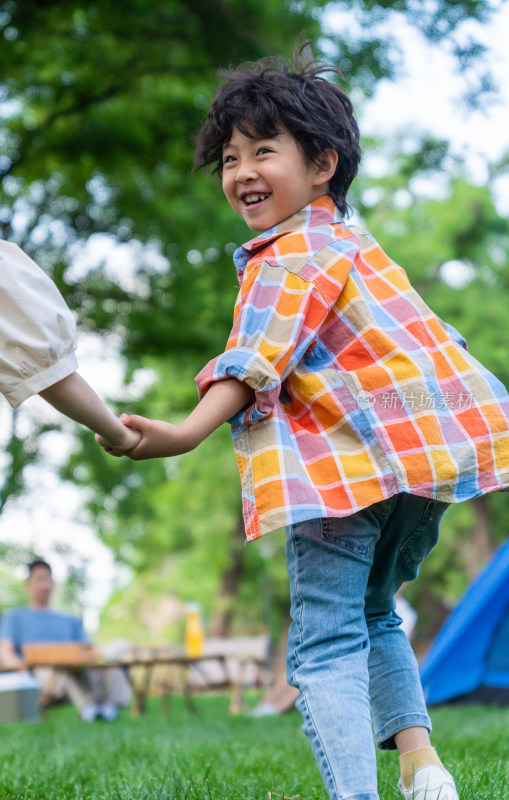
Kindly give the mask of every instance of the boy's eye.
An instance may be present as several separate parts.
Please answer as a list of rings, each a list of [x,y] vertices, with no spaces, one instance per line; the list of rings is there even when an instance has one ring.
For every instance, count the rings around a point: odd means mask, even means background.
[[[257,154],[259,154],[263,155],[263,154],[272,152],[270,148],[265,146],[263,146],[258,149]]]
[[[235,162],[235,157],[232,155],[226,155],[223,159],[223,165],[227,164],[228,163],[232,163],[234,160]]]

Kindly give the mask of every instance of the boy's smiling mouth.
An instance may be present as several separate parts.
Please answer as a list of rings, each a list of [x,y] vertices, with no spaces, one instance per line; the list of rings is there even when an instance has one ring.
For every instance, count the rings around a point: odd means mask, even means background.
[[[271,194],[266,192],[264,193],[256,193],[252,192],[243,195],[242,198],[244,205],[251,206],[256,205],[262,202],[267,199]]]

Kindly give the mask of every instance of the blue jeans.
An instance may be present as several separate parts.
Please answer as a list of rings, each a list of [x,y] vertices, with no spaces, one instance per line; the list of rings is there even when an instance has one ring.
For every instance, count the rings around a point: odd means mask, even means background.
[[[414,726],[431,727],[421,687],[416,659],[395,611],[395,594],[402,583],[416,577],[421,563],[438,541],[439,524],[447,504],[408,494],[399,494],[345,518],[314,519],[287,527],[287,562],[290,584],[292,623],[290,627],[287,660],[287,681],[301,691],[297,706],[303,718],[303,725],[331,800],[378,800],[375,752],[372,725],[377,745],[383,749],[395,749],[394,737],[399,731]]]

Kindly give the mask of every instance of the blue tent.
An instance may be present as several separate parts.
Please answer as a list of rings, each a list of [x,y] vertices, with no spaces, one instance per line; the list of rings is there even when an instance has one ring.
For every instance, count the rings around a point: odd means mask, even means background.
[[[509,690],[509,540],[502,545],[466,592],[439,632],[422,664],[421,677],[427,702],[433,704],[450,701],[485,687],[493,687],[504,690]]]

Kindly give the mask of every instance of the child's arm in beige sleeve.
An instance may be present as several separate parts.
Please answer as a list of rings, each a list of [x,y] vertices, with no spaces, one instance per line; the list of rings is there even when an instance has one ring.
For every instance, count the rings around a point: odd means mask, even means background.
[[[133,448],[140,441],[140,434],[135,430],[125,426],[120,421],[98,396],[92,388],[78,373],[74,373],[39,392],[40,396],[62,413],[100,435],[109,445],[114,447],[120,454]]]

